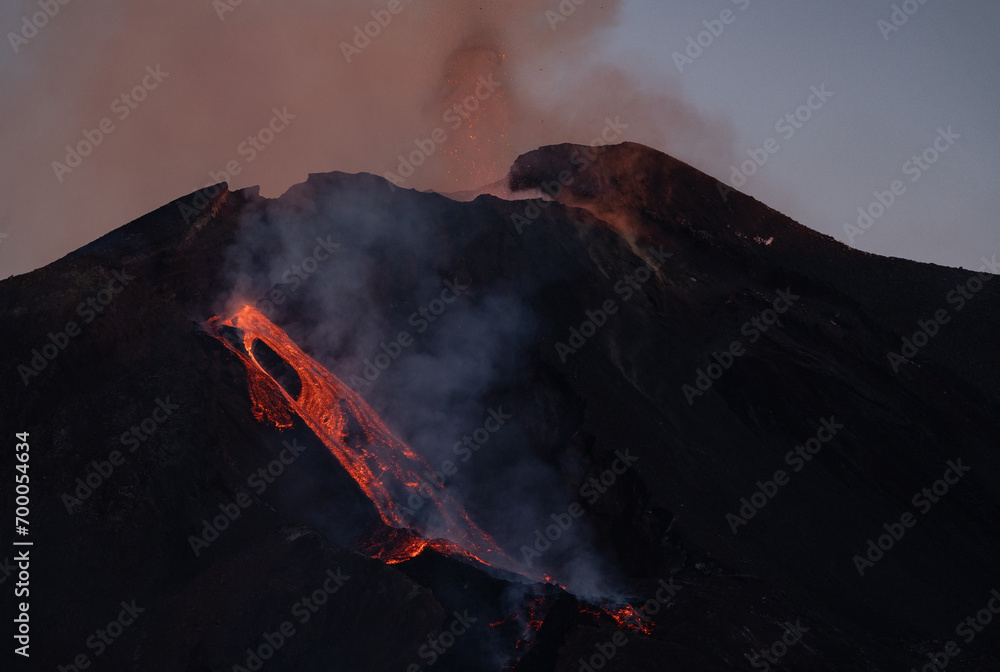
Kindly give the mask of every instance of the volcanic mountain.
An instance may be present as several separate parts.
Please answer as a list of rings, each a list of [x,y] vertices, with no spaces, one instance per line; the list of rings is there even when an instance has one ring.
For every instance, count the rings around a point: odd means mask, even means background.
[[[34,272],[0,282],[4,383],[0,420],[12,449],[0,464],[4,484],[30,475],[30,622],[33,665],[64,670],[817,670],[1000,669],[996,559],[1000,550],[1000,354],[996,348],[1000,301],[994,256],[977,273],[852,251],[659,151],[627,143],[610,147],[548,146],[518,157],[499,193],[456,197],[401,189],[373,175],[317,174],[274,200],[219,184],[175,201]],[[27,431],[31,465],[18,470],[12,443]],[[14,547],[8,545],[4,583],[14,583]],[[4,487],[7,511],[19,507],[13,487]],[[4,621],[12,623],[15,605],[4,599]]]

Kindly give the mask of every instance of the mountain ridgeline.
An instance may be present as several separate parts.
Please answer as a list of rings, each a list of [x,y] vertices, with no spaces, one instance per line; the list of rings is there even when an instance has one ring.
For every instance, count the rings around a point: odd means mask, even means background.
[[[485,194],[466,202],[395,187],[376,175],[314,174],[275,200],[220,184],[165,205],[41,269],[0,282],[5,382],[0,417],[7,432],[30,432],[33,548],[31,611],[35,664],[55,669],[249,670],[905,670],[948,659],[960,670],[1000,666],[1000,639],[981,615],[1000,612],[995,569],[1000,546],[1000,352],[996,349],[1000,302],[994,256],[977,273],[862,253],[821,235],[667,155],[627,142],[602,148],[550,145],[520,156],[512,167],[503,193],[545,196],[514,201]],[[343,465],[373,440],[371,425],[415,466],[393,480],[396,504],[373,501],[377,468],[360,481]],[[469,560],[431,515],[443,500],[524,570]],[[365,422],[304,413],[311,384],[302,363],[332,391],[348,384],[364,401]],[[246,341],[234,317],[249,304],[295,346]],[[13,482],[14,461],[1,461],[2,479]],[[298,372],[281,352],[301,353]]]

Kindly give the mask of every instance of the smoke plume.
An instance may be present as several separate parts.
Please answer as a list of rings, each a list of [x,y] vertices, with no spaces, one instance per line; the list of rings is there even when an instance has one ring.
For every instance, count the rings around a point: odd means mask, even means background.
[[[729,152],[733,133],[726,122],[704,118],[682,100],[675,81],[637,81],[602,60],[601,51],[620,16],[623,2],[514,2],[473,5],[455,0],[431,3],[294,0],[277,5],[256,0],[195,0],[181,3],[155,0],[143,3],[69,3],[3,64],[5,124],[0,127],[4,175],[3,212],[9,237],[0,260],[14,272],[29,271],[177,197],[225,178],[233,189],[260,184],[265,196],[276,196],[314,171],[400,173],[400,158],[422,162],[400,186],[454,193],[501,179],[517,155],[541,145],[599,140],[609,120],[621,125],[613,141],[632,140],[656,147],[688,161]],[[76,163],[69,154],[97,130],[104,118],[114,126],[69,173],[52,166]],[[2,22],[13,30],[38,7],[21,1],[3,10]],[[130,95],[157,65],[166,76],[137,103]],[[273,133],[275,110],[291,116]]]

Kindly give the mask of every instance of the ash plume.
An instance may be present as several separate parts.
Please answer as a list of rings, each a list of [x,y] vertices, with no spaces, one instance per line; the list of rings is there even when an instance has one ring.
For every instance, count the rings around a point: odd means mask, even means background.
[[[637,81],[601,61],[598,53],[622,12],[623,2],[585,3],[553,25],[545,12],[559,13],[559,3],[513,2],[472,7],[457,0],[433,3],[405,1],[366,46],[348,60],[343,50],[385,5],[353,0],[331,4],[302,0],[276,5],[248,0],[221,14],[210,1],[177,3],[156,0],[140,5],[68,5],[16,58],[0,66],[10,95],[22,100],[47,100],[43,133],[25,134],[15,129],[40,127],[34,105],[11,105],[0,132],[9,199],[6,205],[18,235],[45,221],[47,238],[31,248],[36,266],[93,239],[120,224],[205,185],[227,179],[232,189],[259,184],[266,196],[276,196],[311,173],[335,170],[385,175],[439,127],[448,137],[402,187],[453,192],[501,180],[515,157],[538,146],[566,142],[588,144],[599,136],[608,116],[629,125],[621,139],[641,142],[692,162],[704,156],[730,155],[734,133],[726,121],[704,117],[684,101],[677,82],[668,79]],[[117,126],[76,169],[57,183],[51,165],[106,116]],[[147,66],[158,66],[170,75],[121,121],[108,105],[141,80]],[[455,129],[443,117],[474,92],[481,78],[493,78],[500,87]],[[275,107],[295,116],[264,150],[251,152],[241,144],[267,126]],[[8,10],[13,18],[36,6],[25,1]]]

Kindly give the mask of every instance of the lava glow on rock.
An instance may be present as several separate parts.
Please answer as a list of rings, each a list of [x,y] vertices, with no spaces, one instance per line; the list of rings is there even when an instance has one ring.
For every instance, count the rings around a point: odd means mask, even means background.
[[[433,512],[434,533],[405,518],[393,495],[420,489],[422,482],[419,474],[431,467],[406,444],[394,437],[371,407],[353,390],[300,349],[285,333],[256,308],[246,306],[227,321],[214,316],[206,325],[212,334],[241,359],[247,369],[254,416],[260,421],[270,421],[278,427],[291,427],[291,413],[298,415],[327,447],[375,505],[383,522],[391,529],[363,543],[371,555],[389,562],[398,562],[415,556],[428,546],[488,565],[523,574],[490,536],[472,521],[462,506],[441,487],[434,492],[428,503]],[[261,340],[295,370],[301,381],[301,392],[295,398],[272,378],[253,354],[253,344]],[[239,348],[221,333],[223,325],[236,329],[241,335],[243,348]],[[423,538],[405,532],[414,527],[424,534]]]
[[[245,306],[229,320],[213,316],[205,325],[209,332],[242,360],[247,372],[253,413],[258,421],[272,423],[279,428],[292,427],[292,414],[298,415],[335,456],[375,506],[385,526],[368,534],[356,544],[360,551],[387,564],[402,563],[417,556],[428,548],[465,561],[506,570],[538,583],[557,584],[553,578],[533,572],[510,557],[493,538],[474,523],[464,508],[441,485],[429,494],[428,505],[433,515],[419,521],[407,520],[398,504],[406,494],[422,487],[421,473],[430,472],[430,466],[406,444],[394,436],[363,398],[298,347],[285,332],[254,307]],[[526,650],[543,621],[547,598],[529,596],[527,605],[494,626],[510,621],[520,623],[519,655]],[[265,368],[253,353],[256,341],[262,341],[298,374],[302,392],[292,396]],[[650,634],[651,626],[639,617],[635,607],[604,605],[581,609],[581,613],[610,616],[622,627]]]

